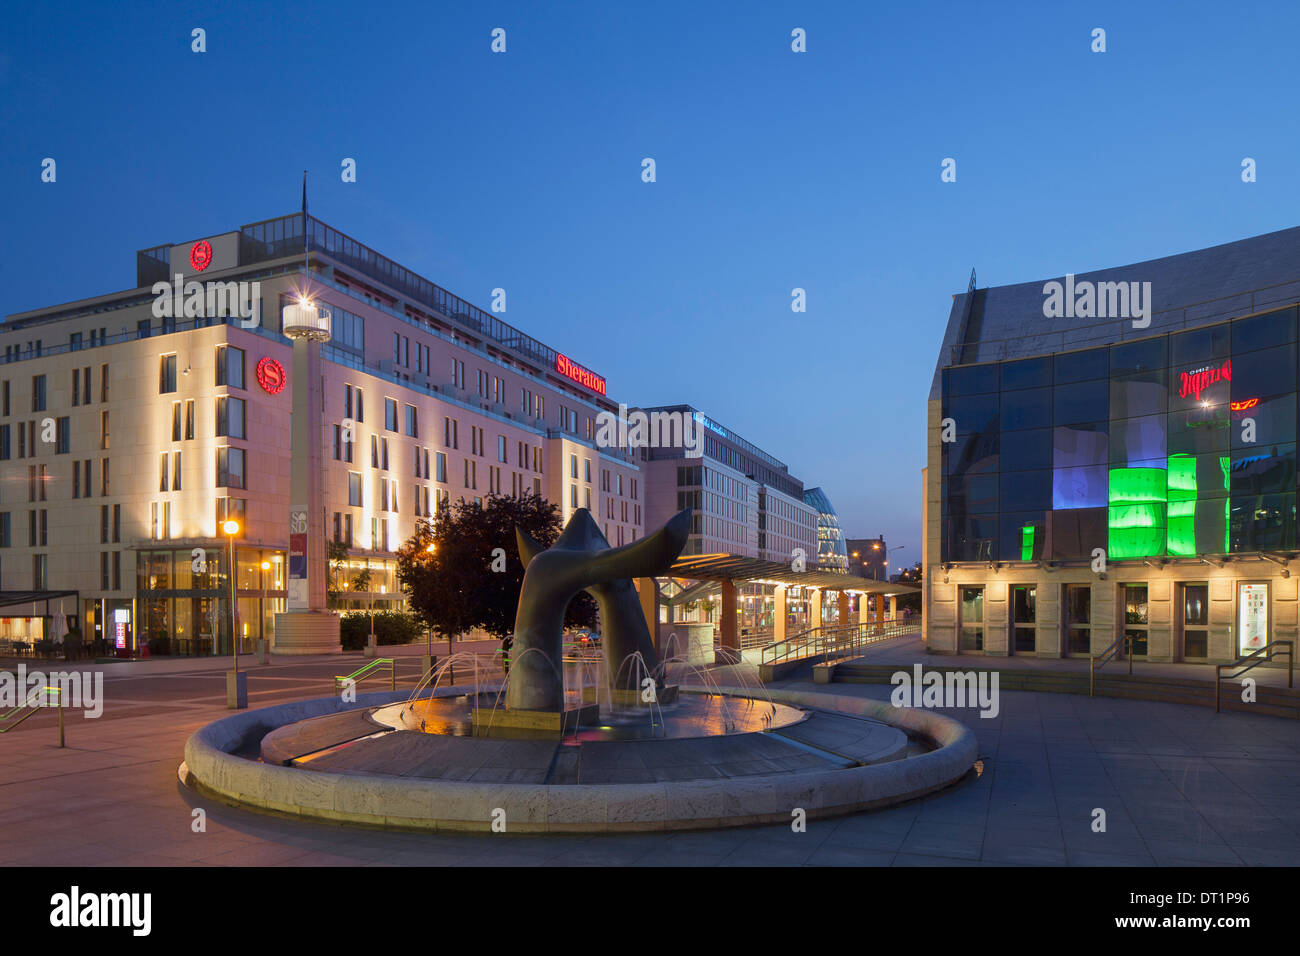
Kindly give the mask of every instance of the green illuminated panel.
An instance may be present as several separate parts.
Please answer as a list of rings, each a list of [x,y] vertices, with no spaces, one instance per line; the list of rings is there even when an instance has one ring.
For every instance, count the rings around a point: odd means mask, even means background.
[[[1033,549],[1035,533],[1035,529],[1033,525],[1021,527],[1021,561],[1029,561],[1033,559]]]
[[[1168,473],[1164,468],[1116,468],[1110,470],[1108,485],[1108,558],[1114,560],[1162,555],[1165,548],[1167,532]]]

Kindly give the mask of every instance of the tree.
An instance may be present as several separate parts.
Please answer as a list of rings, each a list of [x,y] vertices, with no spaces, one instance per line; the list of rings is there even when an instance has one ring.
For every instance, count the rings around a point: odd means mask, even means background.
[[[440,509],[431,521],[421,518],[412,537],[398,550],[398,576],[412,608],[424,623],[447,639],[478,626],[501,641],[507,652],[513,641],[512,633],[524,571],[518,552],[514,529],[520,528],[546,547],[554,543],[561,530],[559,509],[540,496],[532,493],[517,497],[491,493],[482,504],[464,499]],[[587,594],[580,594],[571,602],[566,613],[566,627],[594,626],[597,605]]]
[[[348,557],[348,547],[344,542],[330,541],[327,545],[328,572],[327,581],[327,598],[331,605],[337,606],[342,590],[341,584],[346,568],[346,564]]]

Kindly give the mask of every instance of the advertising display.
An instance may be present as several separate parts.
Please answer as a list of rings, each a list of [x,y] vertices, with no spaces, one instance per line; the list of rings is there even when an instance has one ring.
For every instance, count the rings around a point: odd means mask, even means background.
[[[1239,653],[1243,655],[1256,651],[1268,644],[1268,585],[1264,583],[1244,584],[1239,585],[1238,605],[1239,625]]]

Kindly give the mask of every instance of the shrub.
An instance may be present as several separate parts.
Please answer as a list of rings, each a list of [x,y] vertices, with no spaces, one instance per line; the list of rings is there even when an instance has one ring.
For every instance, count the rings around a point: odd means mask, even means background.
[[[377,611],[374,615],[374,631],[378,645],[393,645],[408,644],[421,640],[424,635],[424,630],[412,614],[396,611]],[[364,648],[371,632],[370,612],[355,612],[342,615],[340,625],[341,642],[343,650],[360,650]]]

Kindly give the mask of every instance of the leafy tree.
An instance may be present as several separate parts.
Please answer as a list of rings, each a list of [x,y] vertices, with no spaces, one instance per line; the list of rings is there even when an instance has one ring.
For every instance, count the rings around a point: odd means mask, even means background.
[[[500,640],[504,651],[509,651],[524,570],[517,551],[515,529],[519,527],[544,546],[552,545],[561,531],[559,508],[534,493],[516,497],[492,493],[481,504],[463,498],[440,509],[431,521],[420,519],[413,535],[398,551],[398,575],[411,607],[421,620],[445,639],[479,627]],[[580,594],[568,606],[565,624],[571,627],[594,626],[597,605],[588,595]]]

